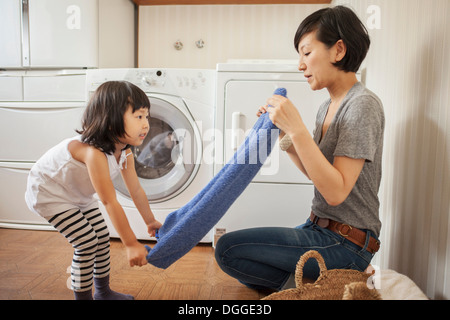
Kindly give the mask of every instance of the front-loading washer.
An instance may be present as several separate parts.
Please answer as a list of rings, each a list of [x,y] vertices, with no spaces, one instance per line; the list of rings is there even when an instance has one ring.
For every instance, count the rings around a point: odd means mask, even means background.
[[[148,96],[151,104],[150,113],[150,131],[141,146],[132,148],[134,156],[136,171],[156,219],[163,223],[168,214],[189,202],[213,177],[214,127],[215,105],[215,70],[201,69],[171,69],[139,68],[137,69],[96,69],[87,71],[87,91],[90,96],[103,82],[115,80],[129,81],[142,89]],[[113,182],[117,192],[118,201],[123,207],[130,224],[138,239],[150,239],[145,225],[128,192],[120,175]],[[99,205],[103,213],[112,237],[119,237],[100,201]],[[201,242],[212,242],[212,230],[201,241]]]

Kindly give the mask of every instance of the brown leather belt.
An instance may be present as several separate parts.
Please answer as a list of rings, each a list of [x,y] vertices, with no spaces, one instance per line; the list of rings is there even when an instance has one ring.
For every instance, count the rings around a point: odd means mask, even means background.
[[[323,228],[326,228],[344,237],[348,240],[362,248],[365,246],[366,240],[366,232],[351,226],[347,224],[343,224],[330,219],[317,217],[313,212],[311,212],[310,219],[312,222]],[[379,250],[380,246],[380,242],[376,239],[374,237],[370,237],[369,242],[367,249],[370,253],[374,254]]]

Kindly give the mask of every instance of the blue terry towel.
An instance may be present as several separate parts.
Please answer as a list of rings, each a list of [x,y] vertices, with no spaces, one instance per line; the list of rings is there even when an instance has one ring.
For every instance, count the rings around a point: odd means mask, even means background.
[[[269,118],[268,113],[264,113],[259,118],[243,143],[229,161],[209,183],[189,202],[184,206],[168,215],[163,225],[158,232],[158,241],[153,248],[146,246],[148,251],[147,261],[157,267],[165,269],[192,249],[217,223],[256,175],[270,153],[279,134],[279,130]],[[277,88],[274,93],[279,95],[286,96],[286,90],[282,88]]]

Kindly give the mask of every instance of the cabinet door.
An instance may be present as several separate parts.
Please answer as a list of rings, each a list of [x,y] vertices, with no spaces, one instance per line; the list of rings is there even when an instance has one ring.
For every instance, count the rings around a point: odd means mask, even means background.
[[[22,76],[24,72],[18,71],[19,72],[13,71],[7,71],[9,72],[0,71],[0,101],[23,101],[23,85]]]
[[[24,199],[27,183],[27,177],[33,163],[16,163],[0,162],[0,226],[7,226],[11,224],[18,224],[14,227],[30,228],[34,227],[39,229],[39,225],[49,226],[46,220],[29,210]]]
[[[29,0],[29,8],[30,64],[33,67],[98,67],[98,0]]]
[[[75,129],[79,129],[81,125],[81,118],[84,111],[83,104],[63,102],[29,103],[14,103],[0,103],[0,136],[9,138],[2,140],[2,147],[0,150],[0,161],[36,161],[49,149],[64,139],[71,137],[76,135]]]
[[[20,1],[10,1],[0,1],[0,67],[5,68],[9,68],[20,67],[22,54],[21,47],[21,11]]]

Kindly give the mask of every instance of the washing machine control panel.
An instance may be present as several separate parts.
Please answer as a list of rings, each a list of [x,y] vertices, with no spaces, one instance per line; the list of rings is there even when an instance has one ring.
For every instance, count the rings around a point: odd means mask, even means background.
[[[141,79],[137,79],[135,80],[140,80],[140,83],[135,83],[136,85],[147,87],[164,87],[166,83],[166,74],[165,72],[161,70],[156,70],[158,71],[145,71],[139,72],[136,77]]]
[[[203,69],[181,69],[135,68],[133,69],[96,69],[87,71],[87,79],[88,91],[91,93],[95,91],[99,85],[107,81],[118,80],[122,80],[129,81],[148,93],[154,93],[176,95],[188,99],[203,100],[208,103],[212,101],[215,90],[215,70]]]
[[[136,76],[140,79],[140,83],[134,83],[145,90],[148,89],[150,90],[155,88],[160,89],[166,87],[167,81],[171,81],[173,86],[176,88],[186,90],[196,90],[204,86],[207,80],[204,74],[200,71],[190,74],[185,73],[183,74],[177,74],[175,73],[167,76],[167,71],[163,70],[143,70]]]

